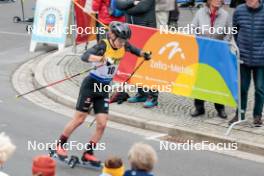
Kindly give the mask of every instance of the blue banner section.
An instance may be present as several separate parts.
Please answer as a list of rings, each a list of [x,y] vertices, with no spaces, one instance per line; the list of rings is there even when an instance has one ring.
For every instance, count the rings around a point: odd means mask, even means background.
[[[199,63],[202,64],[206,64],[217,70],[224,80],[226,84],[231,92],[234,99],[238,102],[238,89],[237,68],[237,57],[231,51],[229,47],[229,43],[222,41],[209,39],[200,37],[196,37],[197,42],[199,47]]]

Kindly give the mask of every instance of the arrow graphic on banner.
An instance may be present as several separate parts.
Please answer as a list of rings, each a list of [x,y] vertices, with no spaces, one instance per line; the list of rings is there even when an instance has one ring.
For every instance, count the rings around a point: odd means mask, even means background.
[[[174,56],[175,54],[180,53],[181,59],[183,59],[184,61],[185,57],[185,56],[182,50],[179,46],[179,43],[177,42],[171,42],[162,47],[159,51],[159,55],[161,55],[168,49],[172,47],[173,47],[170,52],[168,56],[169,56],[168,59],[171,60]]]

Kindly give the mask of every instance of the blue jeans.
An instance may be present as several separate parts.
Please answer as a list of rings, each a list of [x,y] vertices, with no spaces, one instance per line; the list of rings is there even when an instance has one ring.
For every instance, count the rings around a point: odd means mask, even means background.
[[[255,89],[255,100],[254,105],[253,116],[254,118],[259,117],[261,118],[263,109],[264,99],[264,66],[255,67],[251,67],[246,65],[241,64],[240,66],[241,84],[241,109],[245,111],[243,112],[246,112],[248,96],[248,91],[249,89],[252,76],[251,76],[253,73],[253,77]],[[244,120],[245,114],[242,113],[242,120],[243,118]]]

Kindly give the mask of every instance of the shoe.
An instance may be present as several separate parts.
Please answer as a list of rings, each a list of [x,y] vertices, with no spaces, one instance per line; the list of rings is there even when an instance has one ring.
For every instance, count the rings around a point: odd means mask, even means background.
[[[121,104],[126,101],[127,101],[127,100],[130,96],[129,97],[128,93],[124,92],[116,92],[118,93],[114,93],[110,98],[110,102],[108,103],[113,103],[118,102],[116,103]]]
[[[121,92],[119,95],[118,99],[117,100],[117,104],[122,104],[123,102],[127,101],[128,98],[130,98],[129,94],[125,92]]]
[[[89,162],[96,162],[94,163],[99,162],[100,162],[94,155],[93,153],[89,152],[85,151],[87,152],[84,152],[82,158],[81,157],[82,161]]]
[[[129,103],[133,103],[144,102],[147,100],[147,97],[139,95],[138,93],[136,96],[128,98],[127,100]]]
[[[66,150],[60,145],[58,145],[57,148],[56,152],[59,157],[63,158],[67,158],[68,155]]]
[[[110,98],[109,104],[110,103],[114,103],[118,101],[118,99],[119,93],[114,93]]]
[[[238,116],[236,114],[228,123],[229,125],[233,124],[233,123],[238,121]]]
[[[218,116],[223,119],[226,119],[227,117],[227,115],[224,109],[218,111]]]
[[[203,109],[204,110],[200,110],[194,109],[196,110],[192,112],[191,115],[193,117],[197,117],[201,115],[204,115],[205,114],[205,110]]]
[[[263,120],[262,122],[261,117],[257,116],[258,117],[254,117],[254,119],[253,123],[255,127],[261,127],[263,123]]]
[[[143,107],[146,108],[152,108],[158,105],[158,102],[156,98],[148,98],[144,103]]]

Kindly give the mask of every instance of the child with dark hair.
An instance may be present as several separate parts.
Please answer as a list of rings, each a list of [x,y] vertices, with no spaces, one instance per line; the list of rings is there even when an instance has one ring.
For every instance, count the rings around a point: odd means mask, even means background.
[[[117,157],[111,157],[109,158],[105,161],[103,170],[101,175],[99,176],[123,176],[124,172],[124,168],[123,163],[121,158]]]

